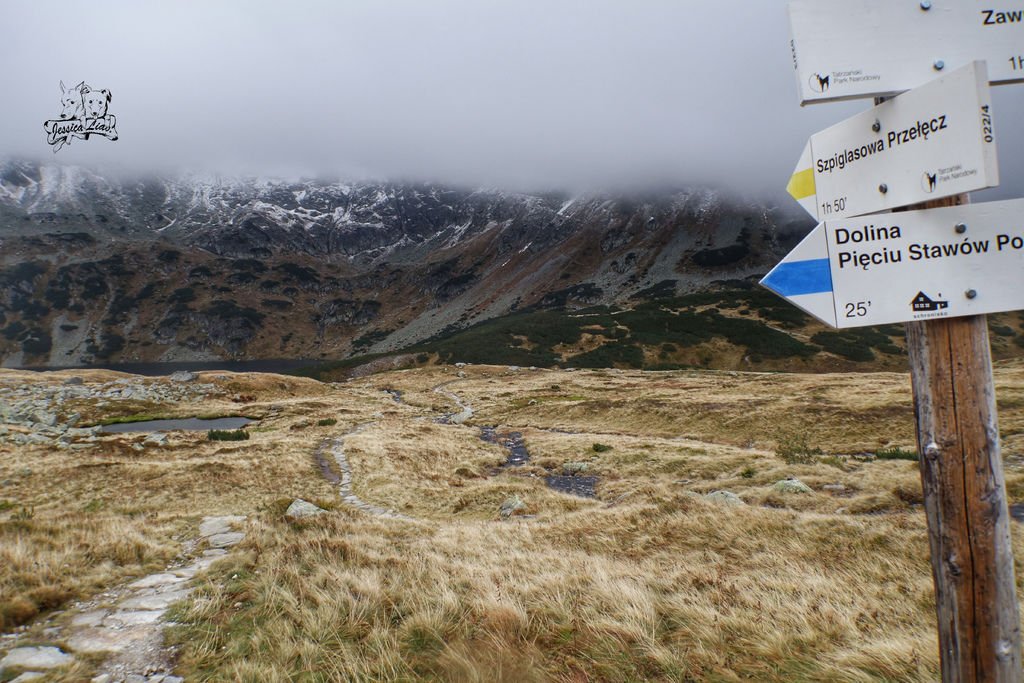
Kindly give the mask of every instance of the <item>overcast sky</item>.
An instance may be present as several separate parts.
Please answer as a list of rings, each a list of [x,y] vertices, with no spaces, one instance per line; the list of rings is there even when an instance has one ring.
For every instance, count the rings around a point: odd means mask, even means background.
[[[791,62],[784,0],[355,0],[267,2],[254,0],[78,1],[3,0],[0,4],[0,154],[48,158],[70,164],[114,164],[133,169],[184,168],[271,174],[335,174],[355,178],[427,179],[453,183],[532,189],[576,189],[650,183],[713,183],[745,193],[781,192],[809,135],[868,107],[868,101],[799,107]],[[78,141],[54,155],[46,144],[41,121],[59,115],[60,82],[110,89],[121,139]],[[986,198],[1020,196],[1024,179],[1024,126],[1009,123],[1024,120],[1024,85],[994,88],[1003,188]]]

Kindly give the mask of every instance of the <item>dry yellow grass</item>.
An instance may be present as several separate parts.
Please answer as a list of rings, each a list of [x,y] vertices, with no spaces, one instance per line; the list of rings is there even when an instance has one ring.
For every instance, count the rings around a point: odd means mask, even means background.
[[[179,672],[195,680],[285,681],[386,680],[520,681],[750,680],[929,681],[937,677],[935,622],[925,528],[916,463],[830,458],[893,445],[912,447],[913,431],[908,378],[898,374],[802,376],[724,373],[557,372],[470,367],[393,372],[333,385],[267,375],[225,375],[223,396],[201,404],[147,407],[172,415],[241,413],[261,418],[249,442],[217,444],[198,434],[175,433],[168,448],[136,452],[128,445],[142,437],[110,436],[93,452],[0,447],[0,497],[16,506],[0,516],[0,602],[33,601],[32,592],[57,587],[64,592],[43,610],[164,565],[203,514],[249,514],[255,521],[241,547],[213,569],[190,603],[178,608],[173,638],[183,646]],[[1019,453],[1024,423],[1024,365],[1008,364],[996,370],[1011,500],[1024,499]],[[382,519],[341,505],[334,488],[320,476],[312,453],[326,438],[341,438],[357,495],[368,503],[397,510],[410,519]],[[476,426],[435,424],[433,418],[457,408],[435,387],[444,387],[476,410],[472,423],[522,431],[533,460],[526,467],[496,470],[506,452],[480,440]],[[579,461],[600,478],[597,501],[571,497],[547,489],[542,476]],[[808,464],[789,465],[774,454],[780,439],[800,438],[826,455]],[[327,515],[299,524],[283,519],[283,506],[296,496],[331,506]],[[527,503],[526,516],[500,522],[497,507],[512,494]],[[780,494],[770,485],[794,475],[815,489],[813,494]],[[737,493],[747,506],[718,505],[698,495],[721,489]],[[1014,522],[1013,539],[1021,578],[1024,534]],[[39,376],[0,372],[0,382],[41,381]],[[32,520],[14,519],[22,505],[35,510]],[[93,420],[118,411],[116,404],[89,414]],[[381,390],[402,390],[401,405]],[[331,417],[337,425],[320,427],[316,420]]]

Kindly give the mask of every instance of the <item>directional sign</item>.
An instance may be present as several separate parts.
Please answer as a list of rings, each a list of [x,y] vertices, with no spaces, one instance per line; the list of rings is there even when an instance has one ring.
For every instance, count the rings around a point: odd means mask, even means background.
[[[821,101],[891,95],[917,87],[944,70],[959,67],[973,60],[987,60],[991,83],[1024,82],[1024,3],[1019,0],[992,2],[971,0],[792,0],[789,5],[791,43],[802,104]]]
[[[998,185],[998,167],[988,85],[983,62],[974,62],[812,136],[786,189],[815,219],[825,220],[866,214]]]
[[[868,216],[819,224],[783,261],[762,280],[761,284],[825,323],[842,328],[991,313],[1024,308],[1024,200],[1018,200]]]

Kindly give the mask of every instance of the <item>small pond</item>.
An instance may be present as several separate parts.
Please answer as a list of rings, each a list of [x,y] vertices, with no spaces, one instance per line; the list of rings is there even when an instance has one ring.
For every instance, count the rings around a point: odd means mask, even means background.
[[[254,421],[244,417],[226,417],[228,418],[204,419],[196,418],[168,419],[106,425],[101,428],[102,433],[125,433],[181,430],[192,431],[204,431],[212,429],[223,430],[231,430],[238,429]]]

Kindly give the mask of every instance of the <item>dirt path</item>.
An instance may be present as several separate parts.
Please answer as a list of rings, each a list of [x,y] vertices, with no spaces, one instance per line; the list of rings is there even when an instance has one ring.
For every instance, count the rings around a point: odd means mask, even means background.
[[[413,519],[389,509],[372,505],[364,501],[354,494],[352,490],[352,471],[344,452],[344,441],[346,437],[359,433],[376,423],[372,422],[359,425],[344,435],[323,441],[314,454],[321,473],[332,483],[336,484],[343,502],[348,505],[377,516],[400,519],[410,520]]]
[[[200,524],[198,537],[187,542],[183,553],[190,556],[203,542],[209,547],[189,563],[172,565],[164,570],[107,592],[91,601],[74,605],[70,611],[73,615],[67,625],[46,629],[52,641],[66,643],[71,654],[51,646],[15,647],[0,662],[0,676],[9,668],[23,671],[17,680],[32,680],[34,674],[41,678],[48,669],[72,665],[76,655],[108,655],[91,682],[96,683],[181,683],[183,679],[173,675],[174,650],[164,645],[164,617],[171,604],[186,599],[192,591],[194,578],[228,553],[228,549],[244,538],[244,533],[238,530],[247,518],[239,516],[205,517]]]
[[[518,431],[505,432],[499,436],[496,426],[485,426],[481,428],[481,440],[502,446],[510,454],[502,467],[522,466],[529,463],[530,457],[522,433]],[[597,498],[596,487],[599,482],[599,477],[575,474],[550,474],[545,477],[545,484],[553,490],[570,495],[588,498]],[[472,417],[474,413],[472,407],[458,396],[445,388],[461,380],[455,379],[436,386],[431,390],[450,399],[461,409],[460,413],[450,414],[438,419],[437,422],[447,424],[461,424]]]
[[[474,412],[471,406],[465,403],[455,394],[446,390],[446,387],[461,380],[456,379],[442,383],[432,388],[433,392],[444,396],[456,404],[459,408],[460,412],[448,414],[438,419],[437,422],[447,424],[461,424],[473,417]]]

